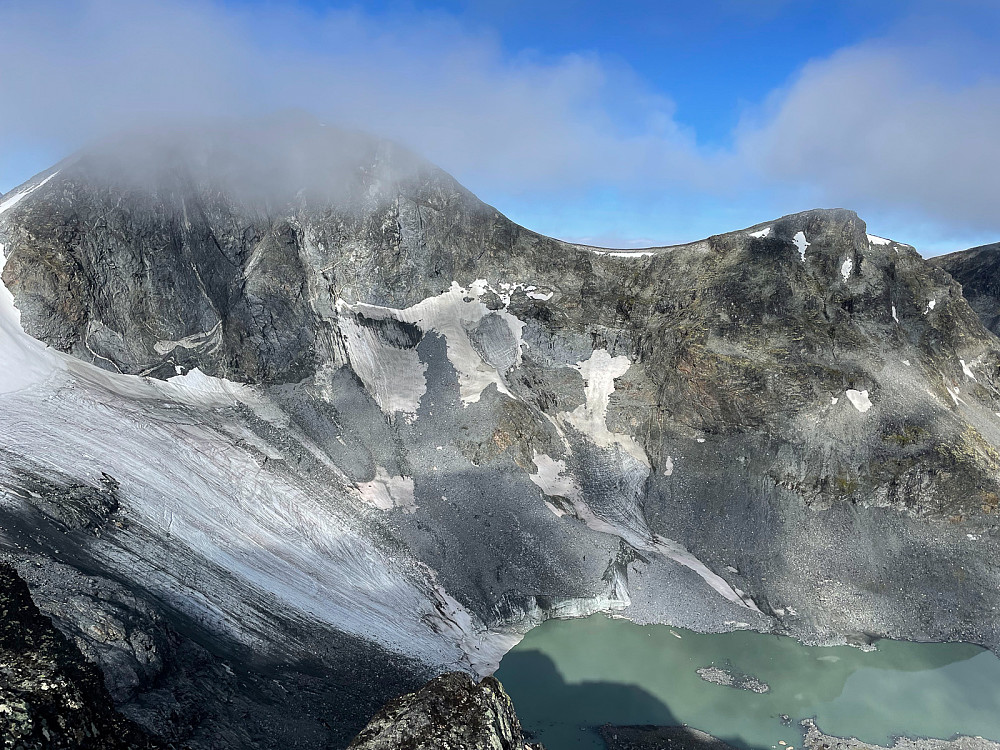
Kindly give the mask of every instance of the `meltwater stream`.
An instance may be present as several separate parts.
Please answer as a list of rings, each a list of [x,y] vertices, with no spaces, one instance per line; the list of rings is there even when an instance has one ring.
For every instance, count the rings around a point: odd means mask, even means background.
[[[702,634],[665,626],[643,626],[599,615],[579,620],[550,620],[532,631],[503,660],[496,675],[511,696],[524,727],[550,750],[605,747],[594,729],[604,724],[690,725],[742,748],[797,750],[803,737],[799,721],[814,716],[822,732],[888,746],[895,736],[949,738],[960,733],[1000,741],[1000,658],[974,645],[878,641],[874,652],[848,647],[808,647],[791,638],[745,631],[723,634]],[[765,683],[770,689],[763,693],[708,682],[700,677],[697,670],[712,666]]]

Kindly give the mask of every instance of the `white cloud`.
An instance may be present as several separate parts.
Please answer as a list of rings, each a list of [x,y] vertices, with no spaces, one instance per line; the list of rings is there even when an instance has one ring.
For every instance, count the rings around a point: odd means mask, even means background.
[[[738,142],[739,156],[763,178],[803,186],[824,203],[936,218],[954,225],[965,223],[971,227],[1000,229],[995,197],[1000,194],[1000,80],[979,79],[950,85],[928,70],[948,51],[867,43],[807,65],[788,89],[773,96],[762,119],[754,125],[745,125]]]
[[[714,232],[729,228],[729,217],[747,224],[818,205],[842,205],[905,227],[919,219],[924,234],[947,238],[951,228],[1000,233],[1000,217],[994,206],[1000,181],[1000,82],[973,78],[949,84],[948,44],[942,44],[931,54],[914,46],[869,42],[810,63],[735,133],[732,149],[712,152],[698,147],[695,134],[677,123],[672,102],[622,65],[583,53],[555,58],[509,54],[491,33],[467,28],[445,14],[413,12],[373,16],[359,10],[313,13],[287,5],[254,6],[251,11],[199,0],[37,0],[0,3],[0,144],[60,145],[75,149],[89,138],[141,122],[205,116],[252,116],[283,108],[303,108],[334,122],[397,139],[450,171],[482,194],[518,196],[537,205],[548,195],[556,202],[592,196],[579,213],[595,215],[593,197],[606,188],[646,209],[630,209],[629,221],[567,226],[566,235],[693,238],[685,229],[702,213]]]

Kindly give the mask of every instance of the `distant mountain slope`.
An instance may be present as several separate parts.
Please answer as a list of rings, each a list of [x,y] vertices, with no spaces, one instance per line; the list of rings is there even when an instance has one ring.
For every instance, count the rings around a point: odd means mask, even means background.
[[[439,170],[391,144],[309,123],[286,122],[128,138],[72,157],[0,199],[0,242],[5,260],[0,307],[0,380],[0,548],[23,569],[53,560],[47,585],[33,588],[44,611],[77,586],[67,568],[121,583],[174,630],[224,664],[253,652],[253,688],[231,688],[217,669],[202,683],[205,706],[220,706],[221,683],[251,703],[273,705],[261,683],[343,698],[319,723],[315,702],[291,700],[288,717],[316,747],[341,741],[371,707],[443,670],[488,673],[520,634],[545,618],[612,610],[630,618],[712,630],[752,627],[824,642],[862,642],[879,635],[999,644],[996,515],[1000,500],[1000,341],[983,326],[952,277],[905,245],[866,234],[865,222],[846,209],[808,211],[682,246],[624,251],[566,244],[515,225]],[[175,736],[207,748],[220,745],[217,726],[190,730],[192,704],[158,692],[159,717],[175,712]],[[106,675],[120,673],[133,652],[122,643],[101,652]],[[156,678],[140,677],[124,708],[139,713]],[[276,747],[277,737],[262,721],[241,746]],[[362,663],[376,664],[358,684],[344,678]]]
[[[1000,334],[1000,243],[994,243],[932,258],[930,262],[945,270],[962,285],[963,293],[985,326],[994,333]]]

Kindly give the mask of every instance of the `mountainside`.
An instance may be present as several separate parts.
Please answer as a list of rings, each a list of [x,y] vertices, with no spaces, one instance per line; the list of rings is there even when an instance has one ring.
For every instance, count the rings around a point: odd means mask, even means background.
[[[985,326],[995,334],[1000,332],[1000,243],[994,243],[929,259],[929,262],[943,269],[962,285],[964,295]]]
[[[640,622],[663,622],[705,630],[756,627],[821,642],[863,642],[880,635],[999,644],[996,515],[1000,499],[999,341],[980,321],[952,277],[906,245],[866,234],[865,222],[846,210],[814,210],[682,246],[621,251],[567,244],[520,228],[434,167],[391,144],[299,121],[235,131],[177,132],[121,140],[72,157],[0,199],[0,236],[5,260],[0,304],[0,548],[26,579],[39,606],[101,666],[123,711],[163,736],[199,747],[274,747],[292,737],[303,747],[343,746],[383,702],[446,670],[488,674],[522,633],[545,618],[612,610]]]

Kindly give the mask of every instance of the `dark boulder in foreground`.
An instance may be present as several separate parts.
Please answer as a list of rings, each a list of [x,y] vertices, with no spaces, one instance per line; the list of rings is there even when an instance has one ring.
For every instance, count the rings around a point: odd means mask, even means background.
[[[525,742],[520,724],[509,697],[495,678],[489,677],[477,684],[469,675],[458,671],[439,676],[417,691],[399,698],[386,705],[350,745],[351,750],[437,750],[444,748],[455,750],[541,750],[541,745],[530,745]]]
[[[70,748],[84,750],[150,750],[167,747],[153,740],[135,724],[116,711],[100,670],[85,659],[35,606],[26,584],[10,566],[0,564],[0,737],[4,750],[57,750]]]

